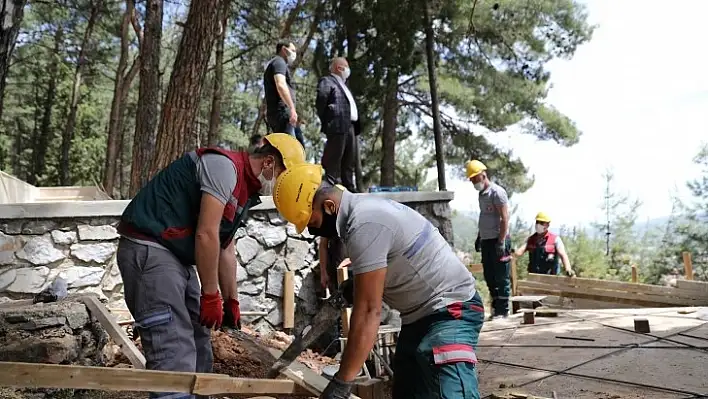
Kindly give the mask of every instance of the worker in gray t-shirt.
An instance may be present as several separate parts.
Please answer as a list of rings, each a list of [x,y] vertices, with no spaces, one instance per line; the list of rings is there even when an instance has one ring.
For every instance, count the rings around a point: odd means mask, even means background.
[[[383,301],[401,313],[402,323],[393,368],[395,375],[392,399],[479,398],[476,373],[477,358],[474,351],[484,319],[483,303],[475,288],[475,280],[437,229],[418,212],[400,203],[372,194],[354,194],[322,181],[321,165],[303,164],[284,171],[274,187],[274,201],[281,215],[295,226],[298,233],[306,228],[313,235],[328,238],[340,238],[351,261],[350,269],[353,273],[353,306],[347,345],[344,350],[339,370],[322,394],[321,399],[348,398],[354,378],[358,375],[376,340]]]
[[[475,244],[475,251],[481,252],[484,275],[492,300],[493,313],[491,317],[507,317],[509,312],[509,300],[511,288],[510,276],[511,244],[509,233],[508,197],[505,189],[489,180],[486,173],[487,168],[483,163],[477,160],[471,160],[466,165],[466,175],[479,193],[479,205],[480,211],[478,227],[478,234]]]

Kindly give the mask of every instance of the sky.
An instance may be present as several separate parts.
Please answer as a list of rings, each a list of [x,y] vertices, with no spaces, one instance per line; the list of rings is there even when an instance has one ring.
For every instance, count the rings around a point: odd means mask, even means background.
[[[594,221],[605,221],[600,207],[604,200],[605,188],[604,171],[611,167],[614,174],[613,190],[643,201],[639,211],[640,221],[669,216],[672,208],[672,195],[687,199],[686,181],[698,176],[700,170],[692,161],[703,143],[708,143],[708,55],[706,50],[708,1],[682,0],[671,3],[634,0],[588,0],[589,21],[597,26],[592,40],[579,48],[571,60],[554,60],[549,65],[552,86],[547,101],[575,121],[583,133],[578,144],[567,148],[552,142],[544,142],[512,130],[489,137],[491,141],[511,150],[526,164],[535,179],[535,185],[525,193],[513,195],[510,203],[519,205],[519,215],[531,224],[536,213],[542,211],[549,213],[555,225],[585,225]],[[468,181],[452,180],[448,175],[448,190],[456,191],[451,207],[460,210],[478,210],[477,193]]]

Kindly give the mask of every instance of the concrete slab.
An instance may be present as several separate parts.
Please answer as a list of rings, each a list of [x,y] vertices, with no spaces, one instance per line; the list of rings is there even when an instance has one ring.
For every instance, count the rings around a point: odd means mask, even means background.
[[[708,353],[698,351],[690,349],[653,349],[635,348],[603,359],[597,360],[573,370],[574,373],[597,377],[610,378],[623,381],[654,385],[708,395],[708,385],[705,378],[706,374],[705,366],[708,362]]]
[[[504,388],[517,386],[540,378],[552,375],[552,373],[547,372],[537,371],[514,367],[491,364],[480,364],[478,371],[478,377],[480,396],[483,397]]]
[[[535,395],[547,397],[551,397],[554,391],[558,398],[587,399],[681,399],[691,397],[688,395],[676,394],[668,392],[635,387],[635,386],[604,382],[586,378],[560,375],[556,375],[543,380],[517,389]]]

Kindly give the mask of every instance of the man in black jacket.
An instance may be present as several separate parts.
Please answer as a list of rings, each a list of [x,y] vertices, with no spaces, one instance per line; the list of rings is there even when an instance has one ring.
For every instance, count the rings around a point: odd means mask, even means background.
[[[349,76],[350,70],[347,60],[341,56],[333,60],[330,66],[330,75],[321,78],[318,85],[316,104],[317,113],[321,123],[321,129],[327,138],[321,162],[326,174],[330,180],[342,184],[348,191],[357,192],[354,182],[356,135],[360,135],[360,127],[357,106],[349,89],[345,83]]]

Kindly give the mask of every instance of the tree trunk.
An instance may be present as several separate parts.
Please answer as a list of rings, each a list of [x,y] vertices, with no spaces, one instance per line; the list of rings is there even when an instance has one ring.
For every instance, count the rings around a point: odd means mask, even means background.
[[[133,197],[147,181],[149,164],[151,160],[153,137],[156,131],[159,116],[158,112],[160,101],[160,72],[159,68],[163,12],[163,0],[146,0],[146,17],[144,27],[144,36],[140,48],[140,75],[138,105],[136,115],[136,126],[133,141],[131,176],[130,183],[129,196]]]
[[[114,196],[114,191],[117,162],[119,151],[119,135],[121,134],[123,117],[125,104],[130,86],[137,70],[137,59],[133,64],[127,76],[125,74],[128,63],[130,41],[129,34],[131,21],[134,11],[135,4],[133,0],[126,0],[126,10],[123,16],[121,27],[121,48],[120,53],[114,86],[114,93],[111,106],[107,137],[107,145],[104,169],[103,188],[110,196]]]
[[[198,110],[204,78],[207,70],[213,44],[218,32],[219,14],[213,11],[220,9],[223,0],[203,0],[198,3],[192,3],[187,18],[168,87],[159,127],[154,154],[149,175],[152,176],[183,154],[186,142],[192,131]]]
[[[386,80],[385,96],[383,107],[382,151],[381,170],[381,175],[380,186],[393,186],[395,183],[395,149],[396,139],[397,117],[399,105],[398,102],[398,78],[399,74],[398,70],[393,67],[389,69]]]
[[[230,2],[225,0],[220,24],[215,57],[215,64],[213,88],[208,135],[207,136],[207,146],[215,146],[218,142],[220,137],[219,133],[221,117],[220,118],[222,96],[223,92],[223,67],[224,47],[227,31],[227,25],[230,12]]]
[[[437,91],[437,84],[435,48],[435,37],[427,1],[425,1],[424,8],[424,20],[426,40],[426,51],[430,90],[434,137],[439,191],[446,191],[446,182],[444,156],[442,138],[442,132],[440,120],[438,92]]]
[[[6,83],[6,79],[11,59],[23,17],[25,6],[28,0],[2,0],[0,18],[0,120],[2,119],[4,100],[4,94]]]
[[[86,53],[93,30],[100,11],[101,2],[100,0],[96,3],[92,3],[90,14],[80,47],[74,75],[73,84],[70,100],[70,106],[66,123],[62,136],[62,140],[60,164],[60,173],[59,177],[60,185],[65,186],[70,185],[69,164],[71,147],[75,131],[75,127],[78,107],[80,99],[80,89],[82,81],[82,73],[86,62]]]
[[[44,97],[42,118],[39,129],[34,138],[32,171],[28,176],[28,183],[36,185],[45,172],[47,150],[50,142],[54,136],[51,125],[53,108],[57,92],[59,65],[62,56],[59,54],[64,35],[63,26],[58,26],[54,36],[54,46],[49,56],[50,61],[47,72],[48,81],[45,98]]]

